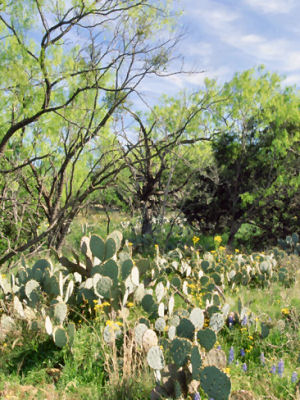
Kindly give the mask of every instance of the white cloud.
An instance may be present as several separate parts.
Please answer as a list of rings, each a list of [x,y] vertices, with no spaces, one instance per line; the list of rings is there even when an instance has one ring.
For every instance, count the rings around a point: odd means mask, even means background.
[[[283,82],[284,84],[289,86],[289,85],[293,86],[294,85],[300,86],[300,73],[298,74],[292,74],[285,78]]]
[[[286,14],[292,11],[296,4],[296,0],[245,0],[246,5],[247,4],[258,11],[262,12],[266,14]]]

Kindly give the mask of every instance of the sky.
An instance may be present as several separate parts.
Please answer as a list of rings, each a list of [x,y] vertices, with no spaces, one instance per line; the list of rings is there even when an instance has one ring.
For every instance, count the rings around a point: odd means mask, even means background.
[[[185,36],[177,49],[185,58],[185,70],[192,71],[204,71],[204,73],[176,75],[163,78],[147,78],[141,87],[143,94],[152,99],[159,98],[161,93],[175,94],[179,90],[186,88],[194,90],[202,86],[205,78],[216,78],[221,83],[228,81],[232,78],[234,73],[243,71],[259,65],[264,64],[268,71],[275,72],[284,77],[284,84],[300,87],[300,0],[182,0],[183,14],[179,21],[185,32]]]

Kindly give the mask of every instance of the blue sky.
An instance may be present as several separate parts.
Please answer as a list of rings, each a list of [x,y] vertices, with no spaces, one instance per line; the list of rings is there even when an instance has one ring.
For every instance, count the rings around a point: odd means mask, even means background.
[[[172,94],[181,89],[187,88],[194,89],[202,85],[205,78],[216,78],[220,83],[230,80],[235,72],[245,70],[264,63],[268,71],[276,72],[285,77],[284,84],[300,86],[300,0],[182,0],[182,6],[184,13],[180,20],[186,32],[185,37],[178,49],[185,57],[185,69],[203,71],[205,73],[188,75],[176,75],[161,79],[154,78],[148,79],[143,83],[143,92],[147,97],[156,98],[162,93]]]

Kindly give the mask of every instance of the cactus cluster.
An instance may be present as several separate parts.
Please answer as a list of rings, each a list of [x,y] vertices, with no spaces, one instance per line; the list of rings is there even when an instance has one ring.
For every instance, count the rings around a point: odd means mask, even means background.
[[[286,236],[286,238],[284,239],[280,239],[278,240],[278,244],[286,253],[291,254],[295,254],[299,256],[300,254],[300,246],[299,237],[298,233],[294,233],[290,236]]]

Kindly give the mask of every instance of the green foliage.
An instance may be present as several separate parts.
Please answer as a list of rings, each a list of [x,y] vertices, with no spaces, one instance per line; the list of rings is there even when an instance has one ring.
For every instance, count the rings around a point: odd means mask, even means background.
[[[300,156],[293,148],[299,141],[299,95],[291,88],[282,87],[280,78],[276,75],[265,72],[261,68],[257,70],[252,69],[236,75],[230,82],[225,84],[221,90],[224,101],[219,103],[214,115],[214,123],[219,129],[221,133],[215,136],[212,142],[214,165],[196,175],[194,188],[184,203],[183,211],[190,222],[206,233],[228,232],[230,245],[242,223],[251,223],[261,231],[256,237],[256,246],[261,248],[266,242],[275,244],[274,238],[297,229],[297,215],[299,215],[299,175],[297,171],[297,160]],[[227,121],[226,115],[231,116]]]

